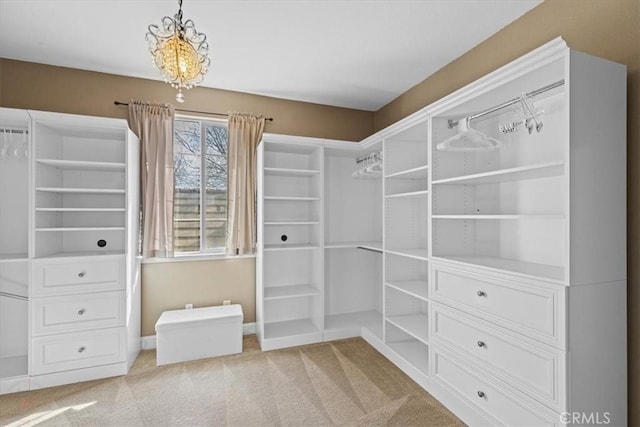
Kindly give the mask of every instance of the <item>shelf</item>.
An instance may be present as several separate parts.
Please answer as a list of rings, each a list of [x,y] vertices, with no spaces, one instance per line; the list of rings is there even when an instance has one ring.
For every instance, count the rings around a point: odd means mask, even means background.
[[[4,263],[11,262],[18,262],[27,261],[28,259],[28,254],[26,253],[17,253],[13,254],[0,254],[0,262]]]
[[[317,245],[305,244],[274,244],[272,245],[264,245],[264,251],[273,251],[296,250],[302,250],[317,249],[321,247]]]
[[[320,174],[320,170],[299,169],[279,168],[265,167],[264,170],[265,174],[271,175],[288,176],[311,176],[315,175]]]
[[[388,316],[387,321],[403,331],[426,344],[428,343],[428,315],[421,313],[417,313],[413,314]]]
[[[265,323],[264,330],[265,339],[279,338],[315,333],[319,333],[318,329],[308,317],[303,319],[300,319],[285,321],[270,323]]]
[[[37,187],[36,191],[44,192],[63,193],[102,194],[125,194],[125,189],[108,189],[86,188],[73,188],[51,187]]]
[[[39,259],[60,258],[82,257],[87,256],[103,256],[120,255],[124,255],[124,251],[84,251],[80,252],[58,252],[50,254],[43,256],[39,256],[35,258]]]
[[[419,191],[407,192],[388,195],[383,196],[387,199],[394,198],[404,198],[421,197],[427,195],[428,195],[428,190],[421,190]]]
[[[287,196],[264,196],[263,198],[264,200],[285,201],[317,201],[321,199],[318,197],[309,197]]]
[[[264,222],[265,227],[266,226],[277,225],[283,226],[281,225],[317,225],[321,223],[318,221],[271,221],[269,222]]]
[[[124,231],[126,227],[121,227],[54,227],[40,228],[36,228],[35,231],[42,232],[54,232],[58,231],[62,232],[73,231]]]
[[[124,212],[127,210],[124,208],[36,208],[36,211],[41,212]]]
[[[428,261],[428,250],[425,248],[418,248],[414,249],[386,249],[386,253],[417,259],[425,261]]]
[[[4,357],[0,358],[0,378],[9,378],[19,376],[27,375],[28,371],[27,366],[27,355],[21,355],[17,356]]]
[[[417,167],[400,171],[387,175],[386,178],[416,179],[427,178],[428,176],[428,164],[423,166]]]
[[[356,241],[354,242],[345,242],[325,243],[324,247],[327,249],[353,248],[367,249],[373,251],[382,252],[382,242],[374,241]]]
[[[551,177],[562,176],[564,172],[564,161],[554,161],[519,167],[504,169],[488,172],[436,180],[432,182],[433,185],[442,184],[489,184]]]
[[[318,295],[320,291],[310,285],[291,285],[287,286],[264,287],[264,300],[280,299],[302,297]]]
[[[424,374],[428,376],[428,349],[425,344],[414,340],[409,341],[393,342],[388,342],[387,345],[397,354],[419,370]]]
[[[433,215],[432,218],[435,219],[450,219],[473,220],[513,220],[548,219],[555,219],[560,220],[564,219],[564,215],[558,214],[523,215],[517,214],[475,215]]]
[[[526,262],[517,260],[493,257],[471,256],[433,256],[434,260],[440,260],[474,265],[477,266],[486,267],[511,273],[517,273],[535,277],[549,279],[561,282],[564,280],[565,271],[564,267]]]
[[[371,332],[380,338],[382,337],[382,327],[383,323],[382,314],[374,309],[366,311],[338,314],[325,315],[325,330],[328,331],[344,329],[354,329],[366,328]]]
[[[70,160],[48,159],[36,159],[37,163],[63,169],[87,170],[102,171],[124,171],[126,166],[125,163],[103,162]]]
[[[425,279],[425,281],[399,281],[387,282],[386,285],[394,289],[409,295],[416,298],[427,301],[428,299],[428,283]]]

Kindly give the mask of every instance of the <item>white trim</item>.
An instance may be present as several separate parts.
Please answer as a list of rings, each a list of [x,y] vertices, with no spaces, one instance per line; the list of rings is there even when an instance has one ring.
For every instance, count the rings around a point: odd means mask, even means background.
[[[156,348],[156,334],[151,336],[144,336],[140,338],[140,344],[141,350],[150,350]],[[250,323],[243,323],[242,327],[243,335],[250,335],[255,334],[256,326],[255,322]]]
[[[199,254],[176,255],[172,258],[148,258],[141,261],[142,264],[166,263],[183,262],[204,261],[221,260],[225,260],[249,258],[255,258],[256,254],[234,255],[205,253],[204,253],[197,253]]]

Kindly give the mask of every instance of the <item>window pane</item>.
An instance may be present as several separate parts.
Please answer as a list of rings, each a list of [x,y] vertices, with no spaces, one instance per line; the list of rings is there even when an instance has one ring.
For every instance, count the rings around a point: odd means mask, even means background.
[[[175,183],[174,206],[174,252],[200,252],[200,211],[201,171],[201,127],[199,122],[176,120],[174,124],[174,169]]]
[[[206,148],[205,146],[206,182],[206,205],[205,248],[208,249],[225,247],[227,224],[227,128],[222,126],[204,125]]]

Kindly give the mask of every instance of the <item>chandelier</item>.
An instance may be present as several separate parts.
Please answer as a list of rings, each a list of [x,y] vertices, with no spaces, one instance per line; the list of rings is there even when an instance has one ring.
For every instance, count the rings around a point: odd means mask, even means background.
[[[178,0],[179,10],[174,17],[165,16],[162,20],[160,25],[149,25],[146,37],[154,64],[162,74],[165,81],[178,90],[176,100],[181,103],[186,99],[181,89],[189,89],[201,83],[208,70],[210,63],[208,55],[208,45],[205,34],[197,32],[193,20],[188,20],[183,23],[182,0]]]

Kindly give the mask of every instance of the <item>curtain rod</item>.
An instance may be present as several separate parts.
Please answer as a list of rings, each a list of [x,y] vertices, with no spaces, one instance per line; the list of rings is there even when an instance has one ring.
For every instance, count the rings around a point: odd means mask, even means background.
[[[520,102],[520,97],[509,100],[501,104],[484,111],[468,117],[470,120],[474,120]],[[524,96],[536,96],[540,94],[558,87],[564,85],[564,79],[563,79],[528,93]],[[454,120],[450,119],[448,122],[448,126],[450,129],[454,127],[458,124],[458,120]]]
[[[195,110],[177,109],[176,107],[175,111],[190,113],[203,114],[213,115],[224,116],[228,117],[230,115],[228,114],[211,112],[199,111]],[[114,101],[114,105],[119,106],[127,106],[130,104],[122,102],[118,101]],[[275,120],[272,118],[265,118],[265,121],[268,121],[272,122]]]

